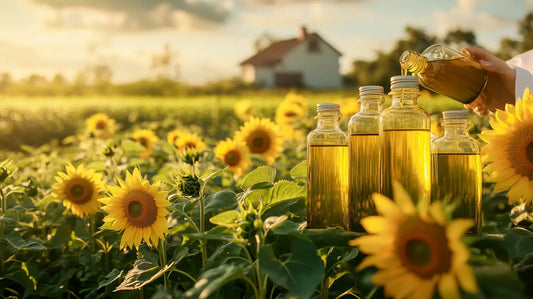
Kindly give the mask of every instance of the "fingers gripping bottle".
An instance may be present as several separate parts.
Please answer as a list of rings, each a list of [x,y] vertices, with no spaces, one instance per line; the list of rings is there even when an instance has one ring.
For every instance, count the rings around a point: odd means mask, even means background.
[[[436,44],[429,47],[421,53],[410,50],[404,51],[401,55],[399,61],[402,68],[402,74],[406,74],[410,72],[418,77],[421,85],[435,92],[451,98],[464,104],[468,104],[477,98],[486,86],[488,75],[479,63],[455,50],[443,45]]]
[[[341,117],[339,104],[321,103],[317,105],[317,128],[308,134],[307,142],[307,228],[321,228],[339,226],[347,229],[348,177],[348,143],[346,134],[341,130],[339,122]]]
[[[379,161],[380,151],[379,128],[379,120],[384,101],[384,90],[382,86],[369,85],[359,87],[359,101],[360,108],[359,112],[352,116],[348,124],[349,138],[349,190],[348,217],[351,231],[365,232],[359,222],[363,218],[370,215],[375,215],[376,211],[371,197],[374,192],[379,193],[381,170]]]
[[[482,175],[480,153],[480,145],[478,141],[469,136],[469,127],[470,123],[467,110],[454,110],[443,112],[443,116],[444,136],[433,141],[433,148],[435,152],[436,175],[433,179],[432,190],[432,201],[437,200],[443,201],[448,205],[452,205],[454,208],[452,218],[469,218],[474,220],[475,225],[469,232],[478,235],[481,231],[482,217],[481,213],[482,193]]]
[[[406,190],[415,203],[422,200],[425,204],[429,204],[431,195],[431,163],[430,118],[429,114],[417,104],[419,93],[417,76],[393,76],[391,80],[391,90],[390,94],[392,101],[391,106],[382,112],[380,118],[381,167],[381,193],[393,199],[392,183],[397,180]]]

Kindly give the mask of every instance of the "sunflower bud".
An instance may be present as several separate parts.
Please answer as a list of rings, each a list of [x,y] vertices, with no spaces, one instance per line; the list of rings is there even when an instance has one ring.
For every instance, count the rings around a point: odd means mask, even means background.
[[[37,195],[38,191],[37,192],[37,187],[30,178],[26,183],[23,184],[25,187],[24,191],[27,196],[32,197]]]
[[[200,154],[196,149],[188,148],[187,149],[180,151],[179,155],[181,160],[190,165],[194,165],[200,158]]]
[[[180,193],[185,196],[190,197],[198,197],[200,192],[201,186],[200,180],[199,179],[196,175],[192,174],[192,175],[179,176],[178,179],[177,186]]]
[[[8,170],[4,167],[0,167],[0,183],[2,183],[9,175]]]
[[[110,158],[114,156],[115,152],[116,146],[115,144],[110,144],[104,149],[103,153],[106,157]]]

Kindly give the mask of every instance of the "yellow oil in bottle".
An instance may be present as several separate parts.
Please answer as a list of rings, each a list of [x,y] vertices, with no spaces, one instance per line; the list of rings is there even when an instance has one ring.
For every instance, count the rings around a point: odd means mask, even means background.
[[[350,230],[363,232],[364,230],[359,222],[365,216],[376,214],[375,207],[371,198],[372,193],[379,192],[380,186],[380,166],[379,162],[380,144],[379,134],[351,134],[350,139],[350,145],[351,151],[349,177],[349,196],[350,196],[348,212],[350,225]]]
[[[454,58],[442,60],[427,61],[427,66],[423,72],[417,74],[420,84],[427,88],[465,104],[469,104],[478,97],[485,87],[487,78],[487,73],[479,64],[472,60],[465,57],[454,57]],[[402,66],[402,75],[407,75],[407,69]]]
[[[481,186],[482,175],[480,157],[479,153],[436,153],[436,176],[433,180],[433,199],[442,200],[447,204],[455,207],[452,218],[469,218],[474,220],[475,226],[468,232],[476,234],[481,233],[481,214],[482,184]]]
[[[421,200],[429,203],[431,195],[431,156],[430,131],[418,129],[417,130],[406,129],[402,130],[383,130],[381,138],[382,146],[382,170],[381,193],[393,199],[392,181],[396,180],[400,182],[415,203]]]
[[[321,228],[337,226],[347,227],[348,181],[348,145],[310,145],[308,149],[307,214],[307,226],[310,228]]]

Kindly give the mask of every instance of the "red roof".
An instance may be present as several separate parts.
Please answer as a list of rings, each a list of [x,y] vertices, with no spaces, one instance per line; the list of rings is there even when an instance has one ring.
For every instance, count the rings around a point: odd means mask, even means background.
[[[249,64],[256,66],[269,66],[274,65],[281,61],[282,57],[301,42],[306,41],[296,38],[291,39],[283,40],[275,42],[266,48],[260,51],[251,57],[240,63],[240,65],[244,65]],[[317,38],[321,40],[335,51],[340,55],[342,54],[326,42],[316,33],[311,34],[307,35],[306,39],[311,38]]]

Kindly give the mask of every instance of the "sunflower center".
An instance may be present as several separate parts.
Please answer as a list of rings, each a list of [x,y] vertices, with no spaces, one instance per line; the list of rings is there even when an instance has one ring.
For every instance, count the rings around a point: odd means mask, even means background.
[[[406,256],[414,265],[420,266],[427,265],[431,260],[431,249],[429,245],[422,240],[414,239],[407,242],[405,250],[406,250]]]
[[[409,217],[399,228],[396,241],[396,250],[405,268],[414,274],[424,279],[431,277],[436,274],[445,273],[449,272],[451,265],[452,254],[448,246],[445,229],[446,228],[435,223],[428,223],[417,217]]]
[[[106,125],[105,121],[100,120],[100,121],[97,122],[95,127],[97,128],[95,129],[101,130],[105,129]]]
[[[508,150],[508,158],[512,167],[516,172],[518,174],[522,176],[527,177],[531,180],[533,180],[533,125],[529,125],[518,129],[514,134],[508,144],[512,145],[512,150]]]
[[[240,153],[234,150],[229,152],[228,152],[225,157],[225,163],[229,165],[229,166],[233,166],[238,164],[240,160]]]
[[[147,147],[148,143],[148,140],[146,138],[142,137],[139,139],[139,142],[142,146]]]
[[[187,149],[192,149],[196,148],[196,143],[192,142],[188,142],[184,144],[184,148]]]
[[[132,226],[141,227],[139,228],[147,227],[153,224],[157,219],[158,209],[154,199],[151,195],[142,190],[131,190],[124,196],[124,214],[128,221]]]
[[[285,114],[285,116],[290,118],[296,116],[297,114],[296,112],[292,111],[287,111]]]
[[[93,190],[92,183],[86,179],[80,178],[73,178],[66,184],[65,193],[66,197],[72,202],[78,204],[82,204],[87,202],[91,200],[93,194]]]
[[[143,208],[142,204],[139,202],[131,202],[129,205],[128,209],[131,216],[136,217],[140,216],[142,214]]]
[[[249,148],[251,152],[256,153],[262,153],[268,150],[270,146],[270,139],[267,133],[260,131],[254,131],[248,139],[247,143]]]

